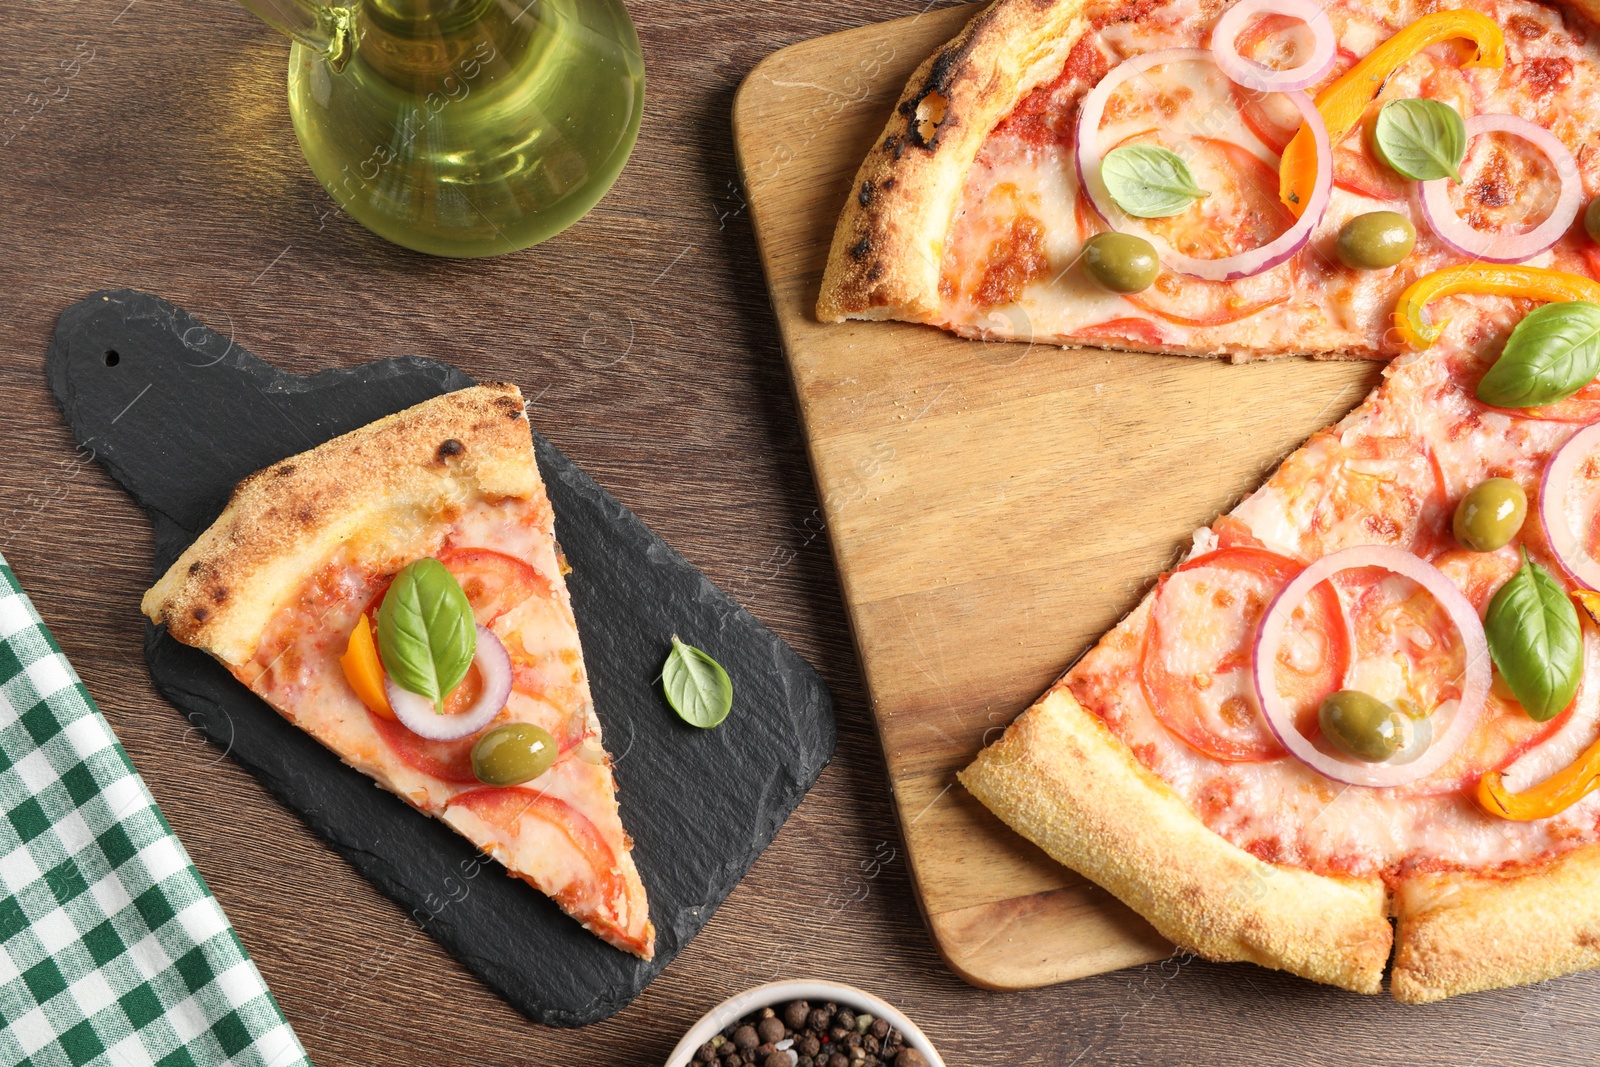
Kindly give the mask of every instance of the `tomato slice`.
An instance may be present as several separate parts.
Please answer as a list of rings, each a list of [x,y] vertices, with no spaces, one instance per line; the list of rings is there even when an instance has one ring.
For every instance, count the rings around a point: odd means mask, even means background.
[[[367,709],[368,718],[376,731],[396,757],[414,770],[443,782],[453,784],[476,784],[478,780],[473,771],[471,756],[472,748],[479,735],[448,742],[429,740],[414,733],[396,720],[385,719]]]
[[[1164,345],[1168,343],[1157,325],[1147,320],[1133,317],[1120,317],[1074,331],[1068,337],[1087,341],[1122,340],[1137,344]]]
[[[1493,407],[1487,409],[1519,419],[1590,424],[1600,420],[1600,382],[1591,382],[1569,398],[1548,405],[1519,409],[1509,409]]]
[[[1288,263],[1256,276],[1232,282],[1217,282],[1163,271],[1149,290],[1122,297],[1143,310],[1175,325],[1199,328],[1218,326],[1238,321],[1290,300],[1299,277],[1299,256]],[[1109,336],[1140,343],[1169,344],[1155,324],[1129,317],[1114,319],[1098,326],[1084,328],[1069,336],[1091,340],[1098,336]],[[1085,240],[1108,229],[1089,203],[1086,191],[1079,190],[1073,210],[1081,238]],[[1261,165],[1258,159],[1237,146],[1230,146]]]
[[[1355,602],[1351,610],[1360,648],[1360,662],[1355,672],[1404,678],[1415,700],[1434,701],[1457,697],[1461,660],[1459,638],[1444,611],[1425,593],[1402,599],[1393,595],[1396,587],[1405,585],[1388,576],[1353,571],[1341,576],[1341,587],[1350,589]],[[1491,692],[1473,733],[1445,766],[1424,780],[1402,787],[1407,794],[1426,795],[1454,792],[1474,785],[1483,772],[1504,768],[1559,729],[1571,711],[1541,723],[1530,719],[1520,706]],[[1451,548],[1433,559],[1433,565],[1457,585],[1481,615],[1494,594],[1521,564],[1517,551],[1507,548],[1490,554]]]
[[[1164,578],[1152,605],[1140,667],[1141,688],[1159,722],[1190,746],[1215,759],[1233,762],[1265,761],[1285,755],[1260,713],[1252,687],[1252,648],[1262,614],[1277,591],[1304,568],[1298,561],[1262,548],[1235,544],[1195,558]],[[1339,688],[1350,662],[1350,641],[1337,594],[1328,583],[1319,584],[1290,617],[1290,634],[1275,670],[1279,691],[1293,710],[1298,730],[1315,737],[1317,708],[1323,697]]]
[[[590,820],[565,801],[540,791],[524,787],[488,787],[459,794],[449,802],[466,808],[510,838],[515,837],[523,819],[535,818],[559,830],[583,861],[587,876],[570,881],[552,894],[559,904],[577,915],[599,918],[608,925],[608,935],[628,940],[620,931],[628,889],[619,873],[615,853]],[[548,891],[525,875],[518,875],[543,891]]]
[[[531,597],[554,597],[549,580],[526,562],[493,550],[478,548],[449,548],[439,555],[439,559],[461,584],[480,624],[490,626],[497,619]]]

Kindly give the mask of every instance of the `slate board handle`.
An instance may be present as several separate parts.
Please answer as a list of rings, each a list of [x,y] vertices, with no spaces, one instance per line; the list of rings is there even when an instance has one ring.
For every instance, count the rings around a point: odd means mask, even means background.
[[[303,450],[424,399],[473,384],[473,379],[446,365],[417,357],[390,358],[352,370],[334,369],[303,377],[276,369],[167,302],[134,290],[99,291],[63,311],[46,363],[51,386],[85,455],[98,459],[145,510],[194,540],[223,510],[234,486],[244,477],[284,457],[284,441],[299,441]],[[330,399],[313,414],[291,403],[272,404],[274,396],[288,397],[315,391]],[[158,573],[172,561],[157,559]]]

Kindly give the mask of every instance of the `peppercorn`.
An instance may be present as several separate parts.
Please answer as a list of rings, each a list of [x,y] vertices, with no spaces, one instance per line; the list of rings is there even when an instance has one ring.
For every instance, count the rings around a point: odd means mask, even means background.
[[[785,1035],[785,1027],[783,1022],[774,1017],[768,1017],[761,1020],[757,1027],[757,1031],[762,1043],[773,1044],[783,1039]]]
[[[788,1028],[795,1031],[799,1031],[805,1028],[810,1011],[809,1005],[805,1000],[790,1002],[785,1008],[783,1014],[783,1021]]]
[[[744,1062],[742,1057],[736,1052],[730,1051],[722,1058],[722,1067],[744,1067]]]
[[[815,1057],[821,1048],[821,1043],[814,1033],[808,1032],[796,1039],[795,1049],[802,1056]]]
[[[835,1025],[846,1030],[854,1030],[856,1025],[856,1018],[855,1013],[848,1008],[841,1008],[836,1013],[834,1019]]]
[[[741,1051],[754,1049],[760,1042],[755,1026],[744,1024],[734,1031],[732,1038],[735,1047]]]
[[[824,1007],[811,1010],[807,1024],[809,1028],[819,1033],[825,1033],[831,1021],[832,1012]]]
[[[928,1062],[924,1056],[914,1048],[905,1047],[894,1060],[895,1067],[929,1067]]]
[[[781,1051],[774,1050],[767,1055],[762,1062],[762,1067],[790,1067],[790,1062],[786,1053]]]
[[[831,1055],[828,1060],[828,1067],[850,1067],[849,1059],[844,1055],[836,1052]]]
[[[886,1019],[878,1018],[872,1022],[870,1029],[870,1033],[881,1041],[888,1033],[890,1029],[890,1024]]]

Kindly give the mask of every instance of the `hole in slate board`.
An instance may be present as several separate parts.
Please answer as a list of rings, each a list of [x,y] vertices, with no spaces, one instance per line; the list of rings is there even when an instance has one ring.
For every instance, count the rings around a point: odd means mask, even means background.
[[[105,365],[108,367],[116,367],[120,362],[121,358],[119,353],[115,350],[108,350],[105,354]]]

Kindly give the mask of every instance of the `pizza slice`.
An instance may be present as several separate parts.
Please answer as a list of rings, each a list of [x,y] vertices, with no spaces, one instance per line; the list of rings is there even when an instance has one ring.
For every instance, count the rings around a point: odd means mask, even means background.
[[[1143,914],[1167,938],[1212,959],[1254,962],[1361,992],[1378,992],[1393,947],[1392,994],[1413,1003],[1600,967],[1600,633],[1592,616],[1600,583],[1600,413],[1592,378],[1600,362],[1600,283],[1570,275],[1479,265],[1425,278],[1401,297],[1400,336],[1414,351],[1390,364],[1381,385],[1340,423],[1311,437],[1251,496],[1196,535],[1190,551],[1123,620],[959,775],[966,788],[1012,827]],[[1423,310],[1432,295],[1448,292],[1459,315],[1436,327]],[[1531,300],[1516,308],[1493,295],[1519,282]]]
[[[648,960],[655,940],[646,896],[619,813],[616,787],[590,692],[550,506],[537,466],[521,395],[515,386],[490,383],[437,397],[273,465],[240,482],[225,510],[144,597],[143,611],[178,640],[209,652],[279,713],[421,812],[443,820],[609,944]]]
[[[1249,358],[1294,353],[1385,359],[1399,350],[1389,324],[1396,299],[1411,282],[1446,267],[1480,261],[1519,263],[1600,278],[1600,253],[1572,223],[1600,182],[1600,1],[1476,0],[1451,11],[1430,0],[1239,0],[997,0],[913,74],[890,120],[859,169],[835,233],[817,306],[819,320],[896,319],[933,325],[970,337]]]

